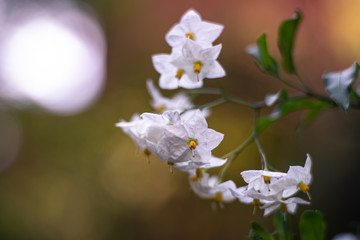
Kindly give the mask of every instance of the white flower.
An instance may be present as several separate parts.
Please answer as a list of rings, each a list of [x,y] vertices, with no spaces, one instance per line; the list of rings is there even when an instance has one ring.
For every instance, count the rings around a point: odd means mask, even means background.
[[[152,56],[153,65],[157,72],[161,74],[159,81],[160,88],[165,89],[175,89],[180,87],[190,89],[198,88],[202,87],[203,83],[202,81],[197,81],[195,82],[190,80],[184,69],[176,67],[172,62],[179,57],[181,57],[182,53],[181,50],[173,50],[172,54],[157,54]]]
[[[139,130],[143,125],[143,121],[138,114],[134,114],[129,122],[123,121],[125,120],[119,120],[121,121],[115,125],[118,127],[119,127],[133,140],[140,150],[145,150],[146,148],[146,141],[141,135],[139,132]]]
[[[331,239],[334,240],[359,240],[359,238],[358,237],[351,233],[341,233],[336,235]]]
[[[293,197],[293,198],[286,199],[282,197],[283,193],[282,191],[278,192],[274,194],[270,194],[266,195],[262,193],[260,193],[253,188],[246,190],[242,192],[242,194],[248,197],[259,200],[259,205],[260,209],[264,209],[264,216],[266,216],[270,214],[276,210],[280,208],[280,210],[284,213],[288,212],[293,214],[295,213],[297,208],[297,204],[304,204],[308,205],[311,203],[300,198]]]
[[[171,154],[169,157],[171,163],[173,163],[190,161],[206,163],[210,161],[211,157],[211,150],[218,146],[222,140],[224,135],[211,129],[209,129],[205,118],[200,110],[197,110],[193,112],[192,116],[189,116],[182,124],[178,124],[170,125],[166,127],[165,135],[163,139],[163,144],[168,144],[169,151]]]
[[[202,163],[204,162],[196,162],[190,161],[174,163],[171,167],[177,170],[189,173],[190,174],[194,175],[197,169],[208,169],[210,168],[219,167],[225,164],[227,160],[228,159],[223,159],[212,156],[211,157],[208,162]]]
[[[175,110],[181,113],[182,112],[187,109],[189,109],[193,107],[193,105],[190,99],[186,94],[181,92],[177,94],[172,98],[171,99],[164,97],[156,87],[151,79],[148,79],[146,83],[147,84],[147,88],[152,98],[151,105],[155,110],[159,112],[163,112],[169,110]]]
[[[208,173],[203,172],[202,170],[198,170],[195,175],[189,175],[190,186],[195,194],[204,199],[208,199],[213,201],[217,203],[222,207],[222,202],[230,202],[236,199],[232,194],[229,189],[236,189],[236,186],[234,182],[230,180],[219,184],[218,181],[218,177],[214,176],[210,177]]]
[[[166,40],[168,44],[172,47],[176,47],[183,46],[186,39],[191,39],[201,45],[205,47],[211,46],[212,42],[217,39],[223,30],[223,26],[218,24],[210,23],[206,21],[202,21],[200,15],[194,10],[190,9],[183,15],[179,23],[172,27],[172,28],[166,35]]]
[[[253,208],[253,214],[255,214],[256,210],[265,204],[273,202],[277,199],[274,195],[265,195],[255,190],[254,188],[248,189],[248,186],[244,186],[236,189],[230,189],[230,190],[234,197],[235,197],[241,202],[247,204],[252,204]]]
[[[214,46],[215,47],[202,48],[202,46],[191,40],[187,39],[182,49],[183,53],[181,56],[172,61],[172,64],[179,69],[183,69],[184,71],[191,81],[196,82],[201,82],[205,78],[218,78],[223,77],[226,75],[224,70],[220,64],[216,60],[218,57],[222,47],[221,44]]]
[[[309,189],[308,185],[311,183],[312,176],[310,170],[311,172],[311,159],[309,154],[307,154],[307,158],[304,167],[298,166],[290,166],[286,176],[283,180],[287,187],[285,189],[283,193],[283,197],[287,198],[295,194],[299,189],[305,193],[307,193],[309,198],[310,199],[311,199],[309,193],[308,194]]]
[[[285,199],[281,198],[281,192],[280,194],[277,194],[277,196],[280,196],[276,201],[264,204],[261,208],[262,209],[264,209],[264,216],[266,216],[279,209],[284,213],[288,213],[295,214],[295,213],[297,209],[297,204],[301,204],[308,205],[311,203],[300,198],[294,197],[287,199]]]
[[[286,176],[286,173],[279,172],[275,172],[263,170],[249,170],[241,172],[241,175],[246,183],[248,183],[248,189],[254,188],[254,189],[262,194],[268,195],[269,194],[273,194],[278,192],[282,190],[283,186],[283,182],[279,180],[285,176]]]

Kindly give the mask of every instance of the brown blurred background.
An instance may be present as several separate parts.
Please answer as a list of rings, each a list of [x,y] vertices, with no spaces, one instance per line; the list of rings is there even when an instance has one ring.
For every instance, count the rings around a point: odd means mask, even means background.
[[[219,60],[228,74],[221,81],[228,92],[248,100],[261,101],[267,93],[274,93],[285,87],[278,81],[260,72],[244,50],[247,45],[254,43],[260,34],[267,33],[270,52],[279,60],[279,53],[276,46],[277,29],[282,20],[292,17],[296,7],[302,11],[303,17],[297,37],[294,55],[296,66],[306,82],[314,91],[325,94],[321,78],[322,72],[342,70],[360,59],[360,2],[355,0],[342,1],[332,0],[275,0],[271,1],[227,0],[220,1],[162,0],[91,0],[77,3],[72,9],[87,15],[104,35],[96,33],[100,40],[89,37],[96,49],[102,50],[99,56],[106,56],[106,72],[98,74],[100,79],[105,79],[91,103],[78,111],[64,112],[49,111],[25,100],[11,101],[5,97],[1,102],[0,131],[2,170],[0,174],[0,239],[245,239],[252,221],[258,221],[272,231],[272,216],[263,218],[260,211],[253,217],[252,207],[235,202],[225,205],[225,209],[213,212],[209,202],[198,198],[190,191],[186,174],[179,172],[169,173],[169,168],[153,156],[149,165],[142,154],[137,154],[136,145],[114,124],[121,119],[129,120],[133,113],[151,111],[145,80],[150,77],[157,81],[159,76],[152,66],[151,54],[171,52],[163,37],[189,7],[197,10],[205,20],[223,24],[225,28],[217,43],[224,44]],[[297,215],[287,217],[297,235],[296,223],[304,209],[317,209],[322,211],[327,222],[327,240],[337,233],[354,231],[360,223],[360,208],[358,201],[360,194],[359,162],[360,156],[360,111],[353,109],[347,114],[340,110],[332,110],[322,114],[302,135],[296,136],[295,131],[304,111],[285,117],[273,125],[260,136],[266,154],[271,164],[282,171],[287,171],[289,165],[304,165],[307,152],[312,155],[314,180],[311,186],[312,206],[299,208]],[[239,145],[249,135],[253,122],[252,110],[233,104],[226,104],[214,109],[208,121],[209,127],[225,134],[224,140],[214,153],[221,156]],[[239,174],[243,170],[260,168],[260,157],[253,143],[239,157],[225,177],[240,186],[244,184]],[[17,10],[29,7],[26,1],[3,1],[4,22],[18,18]],[[33,1],[37,7],[51,6],[52,1]],[[74,28],[79,32],[86,32],[88,25],[84,24]],[[211,101],[211,97],[201,97],[197,103]],[[67,13],[67,8],[56,8],[58,14]],[[1,32],[3,40],[11,31],[6,29]],[[80,25],[70,19],[66,22],[69,26]],[[205,86],[214,87],[212,80],[206,80]],[[76,94],[65,99],[76,102]],[[165,90],[164,95],[171,96],[174,92]]]

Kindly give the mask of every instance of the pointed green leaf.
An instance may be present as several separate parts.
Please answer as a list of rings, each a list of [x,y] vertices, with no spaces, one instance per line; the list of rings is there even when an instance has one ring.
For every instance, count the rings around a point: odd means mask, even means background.
[[[299,125],[297,129],[297,132],[298,134],[302,132],[314,121],[317,116],[325,110],[332,107],[332,105],[326,102],[324,102],[320,101],[320,102],[310,109],[309,110],[306,114],[302,121]]]
[[[305,211],[302,215],[300,219],[299,228],[300,230],[301,240],[321,240],[325,239],[325,233],[326,225],[324,221],[323,220],[323,216],[321,212],[319,211]]]
[[[272,123],[284,116],[292,112],[305,109],[311,109],[315,107],[318,103],[318,102],[308,99],[290,99],[283,101],[271,114],[266,117],[263,117],[259,119],[256,126],[257,128],[257,132],[259,133],[264,130]]]
[[[249,240],[268,240],[275,240],[270,233],[269,233],[259,224],[255,222],[253,222],[252,225],[252,233],[250,235]]]
[[[252,56],[257,60],[256,62],[259,68],[264,72],[272,74],[276,76],[278,76],[278,65],[276,61],[271,57],[268,51],[266,40],[266,34],[262,34],[257,40],[257,45],[248,46],[246,50],[248,54]]]
[[[284,218],[283,213],[282,215],[281,211],[277,211],[277,212],[274,216],[274,224],[276,228],[279,238],[279,240],[291,240],[291,235],[289,231],[289,227],[287,223]]]
[[[342,71],[338,72],[333,72],[325,73],[322,77],[326,90],[332,100],[338,104],[343,110],[347,112],[349,107],[350,101],[351,84],[355,81],[358,75],[359,69],[359,64],[355,62],[352,66]]]
[[[290,73],[295,73],[296,71],[293,61],[293,57],[292,57],[294,41],[296,33],[299,23],[301,19],[301,15],[299,11],[295,11],[295,16],[291,19],[284,21],[280,26],[278,32],[278,45],[283,59],[282,63],[284,71]]]
[[[267,106],[269,106],[273,105],[276,101],[280,99],[284,99],[284,100],[288,98],[288,95],[286,90],[283,89],[274,94],[270,94],[266,95],[264,101]]]

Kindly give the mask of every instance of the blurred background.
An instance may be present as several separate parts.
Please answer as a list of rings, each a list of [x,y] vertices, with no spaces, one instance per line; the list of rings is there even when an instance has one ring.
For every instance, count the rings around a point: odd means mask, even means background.
[[[58,1],[0,0],[0,239],[245,239],[252,221],[258,221],[272,231],[272,216],[263,218],[260,211],[253,217],[251,206],[234,202],[215,212],[208,201],[200,199],[190,191],[186,174],[179,172],[169,173],[169,168],[154,157],[150,157],[150,165],[142,154],[138,154],[135,144],[115,124],[121,119],[129,120],[133,113],[151,111],[150,98],[145,87],[146,78],[151,78],[157,83],[159,75],[152,67],[151,54],[171,52],[163,37],[189,7],[197,10],[203,19],[225,25],[224,31],[216,43],[223,43],[223,48],[219,60],[228,74],[221,81],[228,92],[252,101],[261,101],[267,93],[274,93],[285,87],[278,81],[260,72],[244,49],[263,33],[267,33],[270,53],[280,60],[276,45],[277,29],[282,20],[291,18],[296,8],[302,11],[303,17],[296,40],[294,56],[297,68],[305,81],[314,91],[325,94],[321,78],[322,72],[344,70],[360,57],[360,2],[355,0],[342,1],[332,0],[287,0],[265,1],[230,0],[217,1],[213,0],[118,0]],[[312,155],[314,180],[311,186],[312,206],[299,208],[297,215],[287,217],[297,235],[296,224],[302,211],[306,209],[317,209],[322,211],[327,222],[327,240],[341,232],[355,232],[360,223],[359,189],[360,129],[360,110],[351,109],[347,115],[341,109],[324,112],[301,136],[294,133],[304,111],[287,116],[273,125],[260,136],[267,157],[272,166],[286,172],[289,165],[304,165],[307,152]],[[226,104],[214,109],[208,121],[209,127],[225,134],[224,140],[214,152],[215,156],[221,156],[238,146],[250,133],[253,123],[253,110],[233,104]],[[250,169],[260,169],[260,157],[253,143],[239,157],[225,177],[234,180],[238,186],[245,185],[238,173]],[[210,101],[211,97],[200,97],[196,103],[201,104]],[[207,80],[205,86],[214,87],[213,81]],[[171,96],[175,91],[163,91],[164,95]]]

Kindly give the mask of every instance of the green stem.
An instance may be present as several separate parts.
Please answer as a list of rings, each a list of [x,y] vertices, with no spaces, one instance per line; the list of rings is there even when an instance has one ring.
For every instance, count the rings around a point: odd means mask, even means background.
[[[257,123],[259,118],[260,112],[260,110],[258,109],[255,110],[254,128],[254,138],[258,149],[261,156],[261,160],[262,166],[263,169],[267,169],[268,166],[267,165],[266,155],[265,154],[261,144],[257,133]]]
[[[197,89],[188,91],[189,94],[209,94],[218,95],[222,95],[221,91],[219,89],[211,88],[199,88],[201,89]]]
[[[218,99],[203,105],[197,106],[196,106],[192,109],[205,109],[214,107],[222,104],[228,101],[224,98],[220,98]]]
[[[240,98],[228,95],[227,94],[226,98],[229,102],[233,102],[247,107],[254,108],[256,103],[251,102]]]

